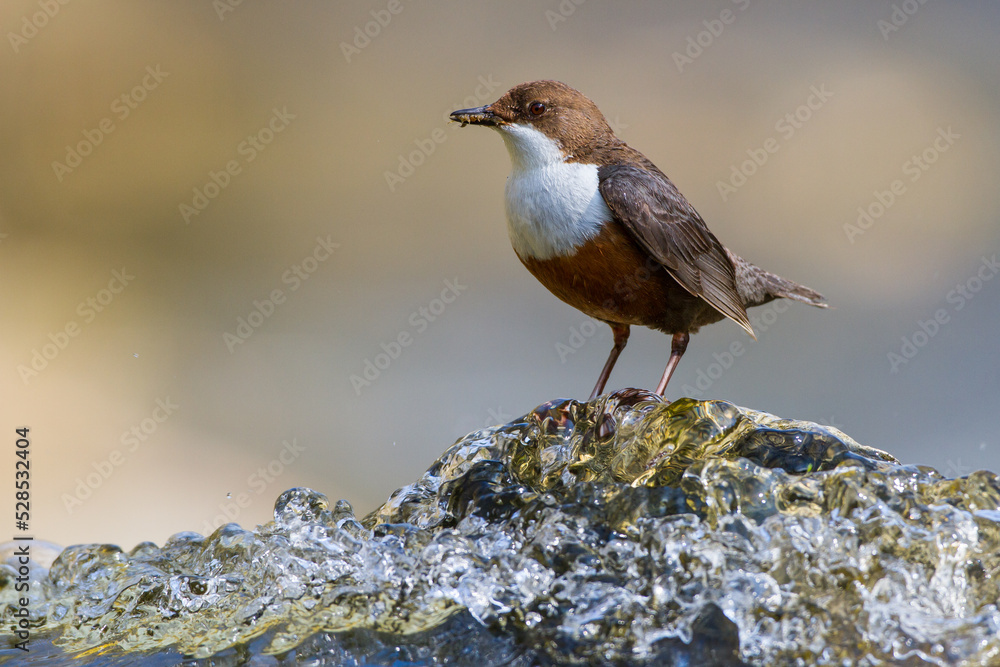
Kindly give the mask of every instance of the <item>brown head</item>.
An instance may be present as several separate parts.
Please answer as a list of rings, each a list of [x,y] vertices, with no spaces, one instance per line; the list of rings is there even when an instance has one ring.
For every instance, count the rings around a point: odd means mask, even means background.
[[[495,102],[483,107],[458,110],[449,114],[452,120],[466,124],[484,125],[498,130],[505,135],[516,129],[510,126],[530,127],[544,134],[559,146],[564,156],[580,157],[599,146],[614,145],[620,143],[614,135],[604,116],[590,99],[578,91],[559,81],[543,80],[519,84],[511,89]]]

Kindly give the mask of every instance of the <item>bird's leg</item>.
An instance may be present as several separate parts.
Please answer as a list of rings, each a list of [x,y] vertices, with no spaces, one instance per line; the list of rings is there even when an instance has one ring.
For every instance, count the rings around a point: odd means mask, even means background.
[[[613,332],[614,346],[594,388],[589,400],[593,400],[603,392],[605,385],[616,362],[620,354],[627,344],[630,332],[630,327],[626,324],[609,324]]]
[[[671,353],[662,377],[655,392],[663,397],[667,385],[674,371],[686,349],[690,337],[688,333],[677,333],[672,336]]]

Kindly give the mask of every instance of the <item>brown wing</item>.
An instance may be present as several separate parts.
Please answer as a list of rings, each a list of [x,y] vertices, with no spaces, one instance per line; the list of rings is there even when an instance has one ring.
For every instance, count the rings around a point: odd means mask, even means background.
[[[659,172],[628,165],[607,165],[599,168],[599,189],[610,210],[648,253],[665,267],[673,278],[692,294],[699,296],[725,316],[733,320],[755,337],[743,303],[737,292],[734,267],[722,245],[709,230],[699,215],[667,177]]]

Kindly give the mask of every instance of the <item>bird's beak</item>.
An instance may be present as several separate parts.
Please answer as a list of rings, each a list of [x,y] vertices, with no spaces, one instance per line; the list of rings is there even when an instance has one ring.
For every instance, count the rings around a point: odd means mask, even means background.
[[[463,127],[467,124],[472,124],[490,126],[496,126],[504,122],[490,109],[490,105],[481,107],[457,110],[450,114],[450,120],[461,123]]]

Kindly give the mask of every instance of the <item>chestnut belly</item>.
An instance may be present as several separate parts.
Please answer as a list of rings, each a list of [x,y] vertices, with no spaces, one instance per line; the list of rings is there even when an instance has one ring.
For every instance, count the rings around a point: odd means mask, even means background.
[[[647,326],[668,333],[694,333],[699,327],[724,319],[723,315],[702,299],[689,293],[616,222],[612,221],[603,226],[601,233],[576,248],[574,254],[554,257],[542,260],[518,255],[525,267],[559,299],[592,317],[609,323]]]

